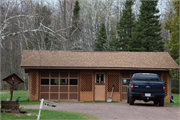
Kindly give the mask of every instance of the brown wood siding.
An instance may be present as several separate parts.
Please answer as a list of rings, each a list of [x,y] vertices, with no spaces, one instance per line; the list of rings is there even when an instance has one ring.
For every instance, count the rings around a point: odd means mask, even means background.
[[[80,72],[80,101],[92,101],[95,99],[93,98],[94,94],[93,96],[94,90],[94,72],[92,71],[86,71],[84,70]]]
[[[165,82],[166,96],[164,100],[166,102],[170,102],[170,96],[171,98],[170,94],[171,90],[170,92],[170,76],[169,72],[161,72],[161,81],[165,81]]]
[[[29,87],[30,85],[29,92],[29,100],[31,101],[35,100],[39,100],[38,95],[39,97],[39,70],[31,70],[30,73],[30,82],[28,83],[30,83]]]

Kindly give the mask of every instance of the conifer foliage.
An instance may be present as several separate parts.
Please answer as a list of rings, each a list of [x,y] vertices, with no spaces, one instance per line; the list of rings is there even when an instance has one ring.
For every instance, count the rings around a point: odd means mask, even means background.
[[[80,1],[76,0],[73,11],[72,24],[72,29],[73,27],[72,31],[76,29],[78,26],[78,22],[80,14],[80,9],[79,2]]]
[[[159,12],[160,11],[156,8],[157,4],[158,1],[154,0],[150,1],[145,1],[141,0],[142,3],[140,7],[140,14],[138,20],[135,24],[135,29],[133,29],[133,39],[131,39],[129,47],[130,52],[131,51],[148,51],[146,52],[155,51],[164,51],[164,42],[162,41],[161,32],[161,25],[158,20],[160,16],[161,15],[157,15]]]
[[[174,8],[175,12],[174,15],[171,10],[171,14],[168,16],[168,20],[165,23],[165,29],[170,31],[170,40],[165,40],[166,42],[166,47],[167,45],[170,49],[168,51],[172,57],[176,60],[177,64],[179,61],[179,3],[180,1],[178,0],[174,0],[176,1],[172,1],[172,4]]]
[[[121,18],[120,17],[120,21],[117,24],[117,28],[118,38],[114,40],[113,44],[114,43],[115,52],[116,51],[128,51],[129,43],[130,39],[132,39],[132,32],[133,34],[132,28],[134,28],[134,22],[135,18],[133,13],[132,12],[132,6],[134,3],[134,1],[131,1],[127,0],[125,4],[125,9],[123,10],[123,14]]]
[[[169,51],[169,53],[178,64],[180,64],[179,62],[180,58],[179,53],[179,43],[180,45],[179,40],[179,3],[180,1],[179,0],[176,0],[172,1],[172,4],[174,8],[175,12],[174,14],[171,10],[171,14],[168,16],[168,20],[165,23],[165,29],[170,31],[170,40],[165,39],[166,43],[166,46],[170,47],[169,48],[168,53]],[[171,81],[171,92],[174,93],[179,93],[179,71],[173,70],[172,72],[170,69]]]
[[[107,42],[107,37],[106,32],[105,25],[103,22],[100,27],[99,34],[98,32],[97,39],[95,44],[95,48],[94,51],[106,51],[107,47],[107,43],[106,40]]]

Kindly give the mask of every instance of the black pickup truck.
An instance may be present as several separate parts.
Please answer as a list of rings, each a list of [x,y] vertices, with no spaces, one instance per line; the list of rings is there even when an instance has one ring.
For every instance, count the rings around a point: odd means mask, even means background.
[[[159,106],[164,106],[165,88],[165,82],[160,80],[159,76],[157,74],[149,73],[135,73],[131,78],[129,86],[127,88],[127,103],[130,103],[128,104],[133,105],[135,100],[144,100],[146,102],[151,101],[149,100],[154,101],[154,104],[158,104],[159,102]]]

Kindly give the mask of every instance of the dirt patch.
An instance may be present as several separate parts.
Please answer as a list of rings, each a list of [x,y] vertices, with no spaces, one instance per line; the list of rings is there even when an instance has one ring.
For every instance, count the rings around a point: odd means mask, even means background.
[[[38,114],[34,113],[27,113],[24,115],[31,116],[38,116]]]

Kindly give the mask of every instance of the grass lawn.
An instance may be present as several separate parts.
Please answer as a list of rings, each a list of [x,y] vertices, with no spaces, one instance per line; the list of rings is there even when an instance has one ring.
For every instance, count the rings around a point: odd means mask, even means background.
[[[28,91],[20,91],[14,90],[13,92],[13,96],[12,100],[14,100],[15,101],[19,95],[21,97],[20,100],[20,105],[36,105],[41,103],[38,101],[28,101]],[[10,100],[10,90],[6,91],[1,91],[1,100],[6,100],[8,97]]]
[[[61,111],[47,110],[42,110],[41,113],[40,119],[98,119],[97,117],[87,114],[78,113],[70,112]],[[27,113],[26,114],[22,114],[6,113],[1,113],[1,119],[37,119],[37,118],[39,111],[40,110],[30,109],[26,109]],[[31,114],[31,116],[27,115],[30,114]]]
[[[180,103],[179,100],[180,100],[179,97],[180,97],[179,94],[172,94],[174,93],[170,94],[173,96],[173,100],[177,103],[169,103],[165,102],[166,106],[167,105],[180,106],[180,104],[178,103]]]

